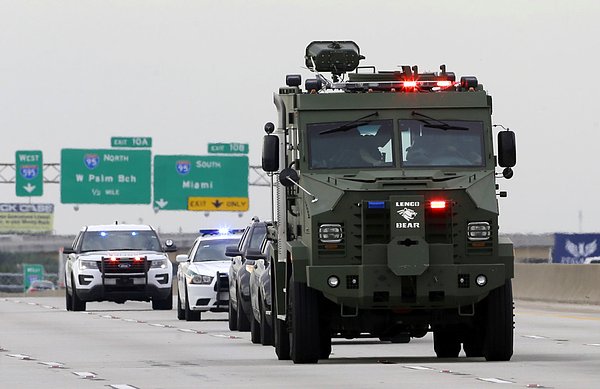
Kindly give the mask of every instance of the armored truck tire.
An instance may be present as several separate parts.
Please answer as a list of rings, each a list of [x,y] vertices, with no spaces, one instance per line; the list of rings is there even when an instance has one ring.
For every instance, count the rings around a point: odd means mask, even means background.
[[[180,320],[185,320],[185,311],[182,307],[182,302],[180,296],[179,290],[178,289],[177,300],[177,318]]]
[[[251,339],[252,343],[257,344],[261,343],[261,335],[260,337],[261,331],[260,324],[252,314],[252,319],[250,325]]]
[[[491,291],[487,298],[487,308],[485,332],[485,336],[483,346],[483,355],[487,361],[509,361],[513,354],[514,327],[513,316],[513,307],[512,284],[509,278],[504,285]]]
[[[321,322],[319,329],[319,359],[328,359],[331,353],[332,348],[331,345],[331,333],[329,324],[325,322],[325,323]]]
[[[262,298],[262,295],[259,294],[259,301],[260,319],[261,317],[260,324],[260,343],[263,345],[272,345],[273,341],[273,332],[272,327],[267,320],[266,315],[265,305]]]
[[[250,331],[250,322],[243,307],[241,294],[239,290],[237,292],[237,302],[238,302],[236,319],[237,323],[237,327],[238,331],[242,332],[246,332]]]
[[[289,298],[290,315],[289,322],[292,328],[289,334],[290,342],[290,356],[294,363],[316,363],[320,355],[320,347],[321,339],[319,333],[319,296],[317,292],[302,282],[295,282],[293,275],[290,281],[291,288]]]
[[[272,293],[272,310],[273,332],[273,343],[278,360],[290,360],[290,354],[289,337],[286,322],[277,318],[276,309],[277,305],[276,298],[276,293]],[[275,285],[273,281],[272,285]]]
[[[461,345],[458,331],[454,328],[444,328],[442,329],[434,330],[434,350],[438,358],[457,358],[461,349]]]
[[[234,331],[238,329],[237,318],[237,311],[233,306],[233,304],[231,298],[230,298],[228,306],[228,321],[229,329],[230,331]]]
[[[185,313],[184,311],[186,321],[200,321],[201,319],[201,312],[199,311],[192,311],[190,308],[187,288],[186,287],[185,296],[185,301],[186,299],[185,306]]]

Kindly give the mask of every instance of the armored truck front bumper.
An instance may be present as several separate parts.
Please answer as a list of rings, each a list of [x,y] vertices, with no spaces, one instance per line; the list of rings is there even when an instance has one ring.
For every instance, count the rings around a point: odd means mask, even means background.
[[[421,308],[452,307],[473,304],[481,300],[492,290],[504,284],[509,276],[504,264],[465,264],[461,265],[431,265],[419,276],[397,276],[385,265],[331,266],[307,266],[307,285],[322,292],[326,298],[338,304],[365,309]],[[482,275],[486,283],[478,286],[477,279],[483,280]]]

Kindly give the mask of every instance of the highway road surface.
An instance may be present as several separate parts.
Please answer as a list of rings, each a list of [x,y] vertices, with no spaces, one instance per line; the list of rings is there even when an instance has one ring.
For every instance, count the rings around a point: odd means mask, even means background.
[[[251,344],[249,333],[228,331],[227,314],[204,314],[201,323],[176,320],[176,311],[151,311],[149,303],[129,302],[123,305],[112,303],[89,303],[87,312],[66,312],[63,297],[0,297],[0,388],[124,388],[391,388],[600,388],[600,307],[516,302],[515,354],[510,362],[491,363],[479,358],[435,359],[431,334],[406,344],[393,344],[370,339],[348,340],[334,339],[331,358],[314,365],[295,365],[289,361],[278,361],[272,347]]]

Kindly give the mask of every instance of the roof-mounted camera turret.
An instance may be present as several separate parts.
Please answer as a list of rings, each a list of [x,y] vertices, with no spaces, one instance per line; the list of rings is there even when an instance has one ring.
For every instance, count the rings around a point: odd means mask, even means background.
[[[305,62],[306,66],[313,72],[330,72],[335,83],[343,73],[354,71],[359,65],[359,61],[366,58],[360,54],[360,50],[357,44],[352,41],[313,41],[306,47]]]

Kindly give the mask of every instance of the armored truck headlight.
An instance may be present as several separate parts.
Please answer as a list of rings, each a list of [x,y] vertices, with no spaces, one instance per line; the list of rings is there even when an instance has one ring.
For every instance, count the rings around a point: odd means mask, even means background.
[[[491,236],[491,228],[489,222],[472,222],[468,223],[467,230],[467,236],[469,240],[474,241],[488,240]]]
[[[327,280],[328,285],[332,288],[336,288],[339,284],[339,278],[336,276],[330,276]]]
[[[487,278],[485,275],[481,274],[476,277],[476,284],[481,287],[485,286],[487,283]]]
[[[97,262],[94,260],[80,260],[79,263],[79,268],[80,270],[93,269],[98,269]]]
[[[323,224],[319,226],[319,240],[324,243],[341,243],[343,236],[343,232],[341,224]]]
[[[206,275],[194,275],[196,276],[192,277],[191,282],[193,284],[202,284],[206,285],[211,284],[214,278],[214,277]]]

